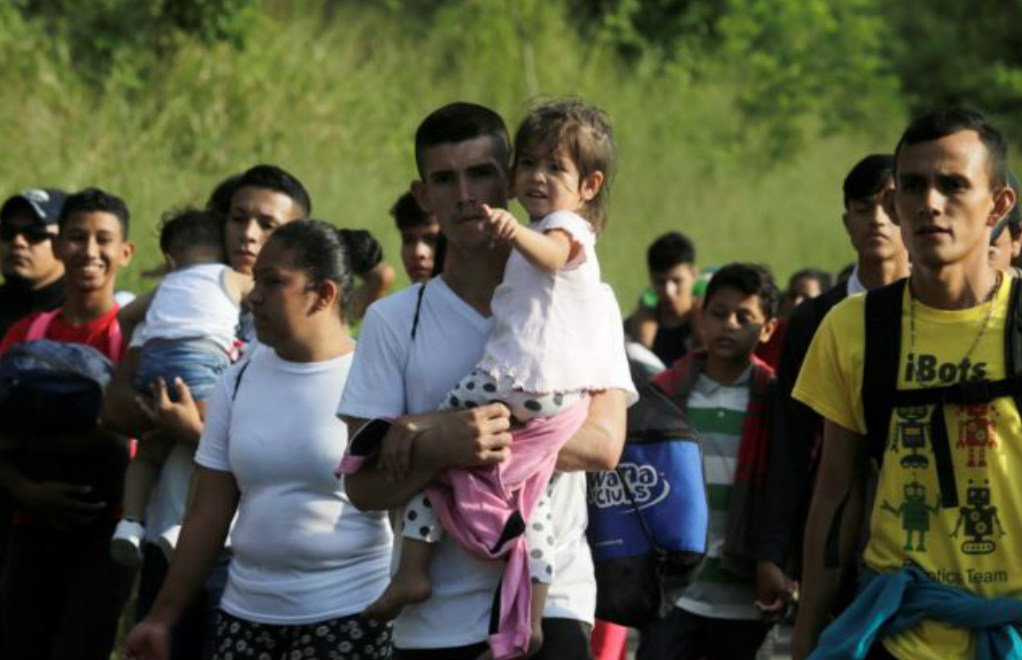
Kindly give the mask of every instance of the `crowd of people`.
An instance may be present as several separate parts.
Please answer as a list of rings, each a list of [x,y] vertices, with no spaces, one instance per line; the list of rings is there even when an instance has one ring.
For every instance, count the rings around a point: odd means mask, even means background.
[[[843,180],[843,225],[856,260],[837,274],[801,267],[781,290],[766,267],[750,263],[698,264],[695,244],[679,230],[652,239],[646,261],[650,286],[625,318],[601,275],[595,243],[615,225],[606,203],[615,173],[614,131],[606,114],[581,100],[552,100],[533,106],[512,137],[498,113],[473,103],[449,103],[426,116],[412,144],[418,177],[391,207],[409,287],[392,293],[394,272],[371,234],[314,219],[311,195],[292,173],[265,163],[224,179],[201,204],[169,211],[160,225],[161,283],[133,300],[117,289],[117,274],[133,261],[129,207],[121,197],[96,187],[72,193],[42,186],[11,195],[0,210],[0,657],[20,660],[195,659],[625,659],[625,629],[595,618],[598,594],[587,536],[587,472],[615,470],[627,439],[628,408],[650,388],[667,398],[699,438],[708,513],[705,560],[678,598],[638,631],[638,660],[753,660],[776,623],[794,616],[793,659],[927,660],[1022,659],[1022,492],[1022,294],[1015,267],[1022,245],[1018,181],[1008,168],[1005,139],[980,113],[942,109],[914,119],[889,154],[864,154]],[[82,346],[109,369],[97,407],[83,425],[62,411],[42,419],[16,395],[28,380],[16,359],[33,349],[52,372],[41,387],[68,396],[67,368],[51,351]],[[507,209],[514,198],[529,220],[521,225]],[[115,649],[124,617],[134,625]]]

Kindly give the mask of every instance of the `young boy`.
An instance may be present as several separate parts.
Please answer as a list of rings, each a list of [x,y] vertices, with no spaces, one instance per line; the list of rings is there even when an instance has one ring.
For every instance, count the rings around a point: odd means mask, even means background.
[[[433,216],[422,209],[410,191],[399,197],[390,212],[401,235],[401,256],[403,265],[411,283],[426,282],[433,276],[438,256],[437,248],[440,237],[439,225]]]
[[[769,273],[759,266],[734,263],[719,269],[710,280],[703,301],[701,328],[704,349],[693,351],[653,379],[654,384],[675,401],[698,434],[704,456],[710,515],[707,561],[696,581],[686,589],[667,618],[643,628],[638,660],[663,660],[669,658],[704,658],[708,660],[753,660],[768,630],[755,606],[754,561],[751,530],[763,485],[769,426],[769,403],[774,371],[752,354],[758,345],[768,341],[775,328],[779,293]]]
[[[157,290],[145,316],[145,323],[137,334],[142,351],[134,385],[141,395],[150,395],[159,378],[169,385],[180,380],[187,386],[204,418],[206,403],[221,375],[237,352],[235,336],[242,298],[251,290],[252,277],[234,271],[226,265],[221,221],[211,213],[190,208],[165,216],[160,233],[160,247],[165,257],[168,273]],[[161,474],[161,469],[174,445],[158,434],[147,433],[152,429],[140,428],[135,431],[142,440],[135,459],[128,468],[125,482],[124,515],[112,538],[111,552],[119,563],[132,568],[140,567],[142,560],[142,543],[146,535],[143,522],[150,495]],[[176,525],[160,532],[159,546],[170,559],[180,527]]]
[[[116,520],[122,481],[128,458],[125,440],[97,426],[90,431],[62,436],[3,438],[4,454],[0,455],[0,484],[14,499],[16,505],[2,587],[2,601],[11,605],[3,610],[6,658],[107,657],[114,641],[119,615],[129,593],[131,574],[109,558],[108,540]],[[130,263],[134,247],[127,241],[128,210],[122,199],[97,189],[86,189],[67,198],[59,218],[55,252],[66,268],[66,302],[55,316],[46,320],[44,338],[93,346],[116,363],[122,350],[114,291],[117,272]],[[0,345],[0,352],[27,340],[29,329],[43,314],[37,312],[11,327]]]
[[[651,295],[652,300],[641,299],[639,307],[626,321],[626,329],[633,339],[652,351],[664,364],[669,365],[683,356],[691,348],[692,316],[695,307],[692,290],[699,272],[695,265],[695,249],[691,241],[684,235],[678,232],[670,232],[660,237],[649,246],[647,253],[647,263],[649,276],[655,296]]]

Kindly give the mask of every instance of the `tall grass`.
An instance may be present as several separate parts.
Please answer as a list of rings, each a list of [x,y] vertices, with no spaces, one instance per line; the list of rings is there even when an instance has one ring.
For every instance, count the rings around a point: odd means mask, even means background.
[[[159,261],[153,227],[162,212],[173,206],[202,202],[217,181],[256,162],[274,162],[296,173],[312,191],[315,217],[373,230],[396,267],[398,242],[386,210],[415,176],[411,139],[420,118],[442,103],[462,98],[487,104],[502,112],[513,127],[534,95],[583,97],[610,112],[619,145],[619,167],[611,193],[610,223],[598,246],[605,275],[627,309],[645,285],[645,246],[663,231],[678,229],[694,238],[702,265],[743,259],[768,264],[780,277],[806,265],[835,270],[853,258],[840,224],[842,177],[854,162],[867,153],[891,148],[904,117],[898,115],[881,125],[815,138],[801,151],[785,161],[772,161],[761,146],[769,126],[746,124],[733,103],[738,90],[725,71],[696,80],[682,69],[651,70],[625,67],[604,43],[581,43],[557,7],[536,1],[467,0],[442,5],[428,28],[380,3],[276,4],[264,8],[245,47],[186,45],[143,84],[120,84],[115,71],[103,93],[85,87],[74,74],[75,61],[46,44],[44,35],[7,13],[0,26],[0,192],[6,194],[30,185],[53,185],[71,189],[97,184],[126,197],[134,215],[133,235],[140,252],[122,284],[127,288],[146,288],[138,273]]]

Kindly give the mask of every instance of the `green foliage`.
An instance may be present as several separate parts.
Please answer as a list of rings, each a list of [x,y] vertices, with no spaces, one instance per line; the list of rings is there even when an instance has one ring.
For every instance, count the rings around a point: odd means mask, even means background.
[[[580,96],[608,110],[619,141],[619,170],[611,191],[610,221],[599,246],[605,276],[628,308],[645,285],[643,255],[647,243],[668,229],[682,229],[696,240],[703,265],[739,259],[767,263],[781,276],[805,265],[837,270],[853,256],[839,225],[840,183],[847,169],[865,153],[892,148],[906,117],[897,87],[883,56],[891,22],[868,0],[726,0],[600,0],[600,12],[587,14],[582,0],[377,0],[368,4],[325,0],[295,4],[252,0],[162,1],[100,0],[87,6],[65,0],[0,2],[0,150],[0,192],[43,183],[73,189],[96,184],[123,195],[132,207],[138,256],[123,284],[136,290],[150,286],[137,273],[159,261],[155,240],[156,220],[169,207],[202,202],[218,181],[257,162],[274,162],[296,173],[312,191],[317,216],[345,226],[367,227],[379,236],[395,266],[398,242],[386,210],[416,176],[410,140],[420,119],[439,105],[459,98],[493,106],[514,126],[535,96]],[[102,26],[108,46],[82,44],[83,25]],[[100,21],[99,14],[116,9],[134,17],[145,30],[126,20]],[[638,56],[625,54],[624,43],[634,43]],[[1011,66],[997,75],[1012,80]]]
[[[982,109],[1018,142],[1022,143],[1022,6],[1021,0],[977,0],[965,3],[954,0],[930,0],[921,12],[916,3],[902,2],[887,3],[886,9],[892,33],[900,37],[887,42],[890,60],[897,63],[896,69],[909,106],[916,113],[941,105],[963,104]]]
[[[44,42],[66,50],[66,58],[89,84],[100,88],[109,87],[112,79],[120,86],[143,88],[147,78],[159,64],[187,42],[195,40],[207,44],[224,41],[240,48],[255,16],[251,0],[92,0],[85,2],[70,0],[14,0],[14,4],[27,21],[38,24],[51,38]]]

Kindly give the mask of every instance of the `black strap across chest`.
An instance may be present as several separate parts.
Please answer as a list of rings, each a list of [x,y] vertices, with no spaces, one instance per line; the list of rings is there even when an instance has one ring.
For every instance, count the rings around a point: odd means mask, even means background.
[[[958,507],[958,492],[955,481],[950,441],[943,412],[943,405],[970,405],[988,403],[998,398],[1009,396],[1013,398],[1018,409],[1022,412],[1022,307],[1019,300],[1022,293],[1018,280],[1011,278],[1011,294],[1004,335],[1005,347],[1005,378],[996,381],[974,380],[931,388],[904,390],[897,388],[901,359],[902,303],[907,279],[867,292],[865,304],[865,356],[861,395],[871,456],[881,465],[887,448],[891,416],[895,408],[937,405],[930,418],[930,440],[936,466],[940,488],[941,505],[946,508]]]

